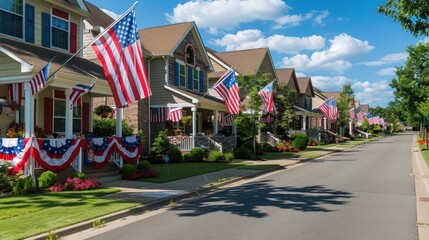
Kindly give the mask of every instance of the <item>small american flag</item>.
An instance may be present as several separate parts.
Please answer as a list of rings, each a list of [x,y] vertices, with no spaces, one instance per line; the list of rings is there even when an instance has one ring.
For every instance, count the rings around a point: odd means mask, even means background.
[[[268,125],[269,124],[273,123],[275,119],[273,115],[268,113],[268,114],[265,115],[261,117],[261,122]]]
[[[74,106],[78,104],[79,101],[81,105],[82,104],[81,97],[85,94],[91,91],[95,84],[95,82],[93,82],[90,86],[82,85],[84,84],[79,84],[75,85],[72,89],[69,97],[71,101]]]
[[[8,85],[8,90],[9,100],[13,102],[17,103],[18,106],[21,106],[22,92],[22,83],[14,83]]]
[[[261,90],[260,91],[258,94],[261,98],[264,104],[265,108],[268,113],[273,111],[273,105],[274,107],[273,100],[273,82],[271,82]]]
[[[223,118],[224,120],[224,125],[233,125],[236,115],[232,114],[228,114]]]
[[[172,122],[176,122],[180,121],[183,115],[182,111],[182,107],[177,108],[173,109],[169,108],[168,116],[167,120],[171,120]]]
[[[369,112],[366,116],[366,117],[368,121],[369,125],[373,125],[374,123],[373,118],[371,113]]]
[[[114,97],[116,107],[122,107],[129,104],[148,97],[152,95],[145,70],[139,37],[137,30],[136,18],[134,8],[128,14],[124,16],[111,28],[105,31],[98,40],[93,43],[92,46],[98,58],[103,66],[105,74]]]
[[[219,80],[217,84],[214,87],[214,88],[224,100],[225,103],[227,107],[229,114],[237,114],[240,112],[241,108],[241,103],[239,90],[238,83],[235,76],[235,71],[230,71],[226,76]]]
[[[357,118],[359,123],[362,123],[364,119],[365,114],[361,111],[359,111],[356,115]]]
[[[165,112],[165,108],[161,107],[157,108],[150,108],[151,118],[151,122],[165,122],[166,118]]]
[[[338,111],[336,99],[330,98],[320,105],[319,108],[324,114],[327,119],[330,120],[334,120],[338,118]]]
[[[45,86],[47,81],[49,77],[50,61],[46,66],[42,68],[40,72],[33,77],[30,82],[31,94],[33,95],[38,92]]]

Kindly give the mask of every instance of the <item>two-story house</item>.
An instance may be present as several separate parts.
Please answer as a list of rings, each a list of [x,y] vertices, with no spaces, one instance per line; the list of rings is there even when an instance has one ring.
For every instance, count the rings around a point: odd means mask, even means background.
[[[106,80],[101,66],[81,57],[82,53],[78,53],[75,57],[68,61],[82,46],[83,40],[83,20],[91,15],[83,0],[9,0],[0,2],[0,18],[2,22],[0,26],[0,98],[6,99],[8,84],[23,83],[24,100],[20,109],[15,115],[4,116],[0,115],[1,136],[5,136],[9,124],[14,121],[25,123],[25,135],[28,137],[32,135],[35,126],[43,127],[49,137],[53,132],[71,139],[74,134],[92,130],[92,98],[96,96],[112,96],[111,92]],[[51,60],[50,77],[46,87],[32,97],[28,82]],[[82,106],[71,107],[69,96],[71,90],[77,83],[88,85],[97,78],[95,86],[90,93],[85,95],[82,99]]]

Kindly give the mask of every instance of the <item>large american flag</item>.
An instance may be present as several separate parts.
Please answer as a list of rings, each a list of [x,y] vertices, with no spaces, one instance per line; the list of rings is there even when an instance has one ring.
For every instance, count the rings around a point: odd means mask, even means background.
[[[155,108],[150,108],[150,109],[151,122],[165,122],[166,118],[165,112],[165,108],[161,107],[157,107]]]
[[[33,95],[38,92],[45,86],[47,81],[49,77],[50,61],[46,66],[42,68],[42,70],[31,79],[30,84],[31,94]]]
[[[8,95],[9,95],[8,99],[13,102],[17,103],[18,106],[21,106],[22,92],[22,83],[14,83],[8,85]]]
[[[122,107],[129,104],[148,97],[152,95],[143,61],[141,49],[141,45],[138,34],[134,8],[131,11],[120,20],[111,28],[105,31],[99,39],[92,44],[94,50],[104,69],[105,74],[114,97],[116,107]]]
[[[336,99],[330,98],[320,105],[319,108],[323,113],[325,117],[329,120],[333,120],[337,119],[339,114],[338,111]]]
[[[273,100],[273,82],[271,82],[261,90],[260,90],[258,94],[261,98],[263,102],[266,109],[266,112],[271,113],[269,112],[273,112],[273,105],[274,107]]]
[[[183,115],[182,111],[182,107],[178,107],[180,108],[173,108],[175,109],[169,108],[168,116],[167,120],[169,120],[173,122],[179,122]]]
[[[75,85],[72,89],[69,97],[72,103],[72,105],[77,105],[77,104],[79,101],[81,105],[82,104],[81,97],[85,94],[91,91],[95,84],[95,80],[90,86],[82,85],[84,84],[79,84]]]
[[[239,90],[238,83],[235,76],[235,71],[231,71],[222,79],[220,79],[214,88],[224,100],[225,103],[227,107],[229,114],[238,114],[240,111],[241,107],[241,103]]]
[[[365,114],[361,111],[359,111],[356,115],[359,123],[362,123],[364,119]]]
[[[373,117],[371,113],[369,113],[371,112],[367,113],[366,117],[368,121],[369,125],[373,125],[374,124],[373,119]]]

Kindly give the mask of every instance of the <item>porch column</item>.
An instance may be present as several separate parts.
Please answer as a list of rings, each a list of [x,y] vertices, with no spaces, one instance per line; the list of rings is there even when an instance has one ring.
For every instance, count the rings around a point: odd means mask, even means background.
[[[319,119],[317,116],[316,121],[316,125],[318,140],[320,141],[321,140],[321,136],[320,127]]]
[[[218,110],[214,110],[213,113],[214,118],[213,121],[213,130],[214,134],[217,134],[218,132]]]
[[[66,112],[65,127],[65,135],[66,139],[72,139],[73,137],[73,106],[71,101],[69,97],[70,95],[70,89],[65,89],[66,107],[65,114]]]
[[[31,127],[30,129],[31,123],[31,108],[33,108],[32,100],[31,89],[29,83],[25,83],[27,84],[24,84],[24,94],[25,98],[24,101],[25,105],[24,112],[25,136],[26,138],[31,137]]]
[[[324,129],[327,130],[328,130],[327,125],[327,121],[326,117],[323,117],[324,125]]]
[[[353,124],[351,120],[349,122],[349,131],[350,137],[353,133]]]
[[[306,130],[306,120],[307,118],[306,114],[303,114],[302,123],[302,130]]]
[[[94,98],[90,97],[89,108],[89,132],[91,132],[92,134],[93,130],[93,109],[94,111],[93,106],[93,99]]]
[[[116,108],[116,137],[122,137],[122,126],[123,112],[123,108]]]
[[[191,108],[192,114],[192,137],[193,135],[192,141],[192,145],[194,149],[195,146],[195,139],[197,128],[196,130],[197,116],[197,107],[193,107]]]

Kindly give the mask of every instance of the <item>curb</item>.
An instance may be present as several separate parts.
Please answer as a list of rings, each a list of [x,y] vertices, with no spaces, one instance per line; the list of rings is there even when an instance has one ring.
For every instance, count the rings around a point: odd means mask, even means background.
[[[253,178],[276,171],[281,170],[286,167],[278,165],[272,168],[248,174],[244,176],[240,177],[235,177],[229,180],[216,184],[212,186],[202,187],[180,194],[159,199],[151,202],[146,205],[142,205],[132,208],[113,213],[103,216],[99,218],[96,218],[72,225],[59,229],[50,231],[57,235],[61,238],[75,233],[93,228],[93,222],[98,219],[107,223],[127,217],[135,215],[139,215],[152,210],[156,210],[169,205],[170,201],[177,202],[186,199],[199,196],[202,194],[209,192],[221,187],[240,181]],[[30,240],[45,240],[49,233],[44,233],[25,239]]]

